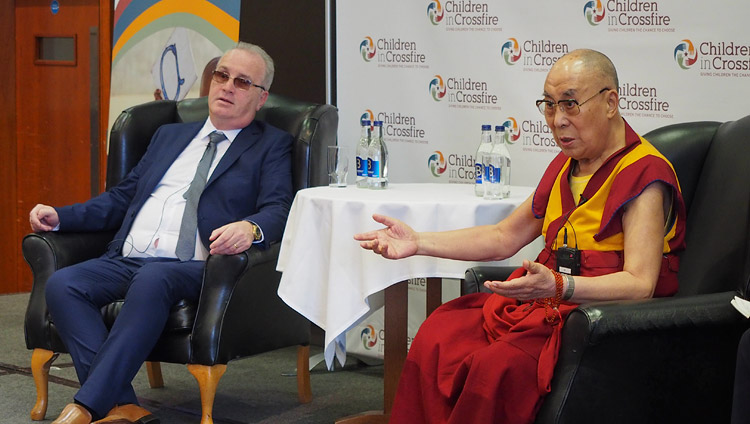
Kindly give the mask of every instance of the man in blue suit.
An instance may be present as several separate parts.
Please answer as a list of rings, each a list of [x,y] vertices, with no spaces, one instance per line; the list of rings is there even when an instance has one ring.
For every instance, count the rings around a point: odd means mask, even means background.
[[[281,237],[292,199],[291,156],[292,136],[253,118],[266,101],[274,72],[273,61],[260,47],[240,42],[237,47],[224,54],[216,67],[208,96],[209,117],[205,122],[165,125],[158,129],[142,159],[120,184],[85,203],[56,208],[37,204],[29,214],[33,231],[93,231],[119,229],[104,256],[56,271],[47,281],[46,296],[49,311],[62,338],[72,357],[81,386],[72,403],[66,406],[54,424],[89,424],[93,422],[158,423],[158,419],[138,405],[131,382],[161,334],[171,307],[181,299],[198,300],[204,264],[208,255],[230,255],[246,250],[253,244],[263,249]],[[106,330],[99,307],[123,297],[126,301],[111,331]],[[197,192],[192,208],[188,190],[192,184]],[[201,193],[198,173],[202,167],[205,186]]]

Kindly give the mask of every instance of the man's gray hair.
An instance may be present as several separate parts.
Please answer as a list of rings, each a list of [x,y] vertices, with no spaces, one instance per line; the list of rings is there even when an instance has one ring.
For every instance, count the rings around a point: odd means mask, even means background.
[[[232,49],[240,49],[256,54],[261,57],[265,64],[265,74],[261,84],[269,91],[273,81],[275,69],[273,60],[264,49],[257,45],[250,43],[241,41]]]

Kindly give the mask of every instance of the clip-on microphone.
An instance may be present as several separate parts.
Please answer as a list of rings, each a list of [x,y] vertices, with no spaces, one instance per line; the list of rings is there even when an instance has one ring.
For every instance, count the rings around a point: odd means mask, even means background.
[[[564,231],[563,246],[558,249],[556,258],[557,268],[558,272],[570,275],[580,275],[580,250],[567,246],[567,228],[563,227]]]

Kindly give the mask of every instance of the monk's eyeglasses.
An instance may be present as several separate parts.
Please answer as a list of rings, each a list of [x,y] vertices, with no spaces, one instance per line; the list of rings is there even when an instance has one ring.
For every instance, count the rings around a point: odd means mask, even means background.
[[[587,102],[600,94],[609,90],[609,88],[605,87],[592,96],[580,103],[574,99],[565,99],[554,102],[550,100],[542,99],[536,101],[536,106],[542,114],[548,117],[553,117],[556,111],[556,107],[565,114],[569,116],[574,116],[580,114],[580,108]]]

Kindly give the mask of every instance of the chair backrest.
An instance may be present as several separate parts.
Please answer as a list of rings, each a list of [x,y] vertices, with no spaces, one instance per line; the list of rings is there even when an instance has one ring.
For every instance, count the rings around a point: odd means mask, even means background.
[[[687,247],[681,256],[678,296],[682,296],[738,290],[744,293],[750,268],[750,116],[721,124],[716,122],[696,122],[672,125],[657,129],[643,136],[651,142],[671,161],[678,175],[688,209],[686,240]]]
[[[707,152],[710,147],[717,129],[722,124],[719,122],[706,121],[702,122],[692,122],[675,124],[658,128],[644,135],[644,137],[669,159],[676,171],[680,184],[687,209],[689,212]]]
[[[326,146],[336,145],[338,118],[337,109],[331,105],[321,105],[293,99],[271,93],[264,107],[257,113],[256,118],[290,133],[295,139],[292,153],[294,190],[328,184]],[[110,135],[106,183],[107,188],[114,186],[136,165],[144,153],[155,131],[162,125],[169,123],[203,121],[208,117],[208,106],[206,97],[178,101],[164,100],[154,101],[131,107],[122,112],[113,125]]]

